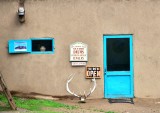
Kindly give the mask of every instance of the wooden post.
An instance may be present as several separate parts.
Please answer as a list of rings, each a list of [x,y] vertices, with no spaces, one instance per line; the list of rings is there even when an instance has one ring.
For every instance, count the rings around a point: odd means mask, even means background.
[[[5,95],[10,105],[10,106],[13,110],[17,110],[17,108],[15,104],[11,94],[7,87],[7,86],[4,80],[1,72],[0,73],[0,84]]]

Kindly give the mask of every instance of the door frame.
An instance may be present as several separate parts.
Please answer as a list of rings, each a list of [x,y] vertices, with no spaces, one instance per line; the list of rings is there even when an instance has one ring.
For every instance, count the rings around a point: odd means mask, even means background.
[[[103,35],[103,63],[104,67],[103,65],[104,73],[104,98],[119,98],[115,95],[116,96],[112,95],[112,96],[107,95],[108,93],[107,88],[107,74],[108,74],[109,75],[110,73],[109,72],[107,73],[107,47],[106,45],[107,43],[106,39],[109,38],[129,38],[130,55],[130,71],[126,72],[128,71],[121,71],[121,74],[125,74],[129,73],[127,74],[131,75],[131,89],[130,89],[131,91],[129,95],[124,95],[124,98],[133,98],[134,96],[134,75],[133,60],[133,35],[131,34],[105,34],[107,35]],[[115,75],[119,74],[119,72],[118,74],[115,70],[115,72],[112,72],[112,74],[117,74]]]

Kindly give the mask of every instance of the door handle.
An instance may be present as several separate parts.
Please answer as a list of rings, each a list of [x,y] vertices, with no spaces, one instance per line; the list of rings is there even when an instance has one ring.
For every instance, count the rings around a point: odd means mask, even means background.
[[[104,70],[104,74],[106,75],[107,71],[106,67]]]

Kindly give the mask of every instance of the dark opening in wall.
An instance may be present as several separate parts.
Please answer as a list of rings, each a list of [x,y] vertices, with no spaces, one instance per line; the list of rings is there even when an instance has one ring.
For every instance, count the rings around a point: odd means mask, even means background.
[[[32,52],[36,52],[47,51],[45,52],[53,51],[53,47],[52,43],[53,45],[53,40],[45,40],[37,39],[39,40],[35,39],[37,40],[32,40]]]

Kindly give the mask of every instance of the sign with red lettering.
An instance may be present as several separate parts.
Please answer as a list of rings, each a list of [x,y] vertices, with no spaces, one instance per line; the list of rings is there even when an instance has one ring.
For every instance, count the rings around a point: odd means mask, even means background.
[[[76,42],[70,45],[70,61],[82,61],[85,62],[83,61],[88,61],[88,51],[87,44],[85,44],[81,42]]]
[[[99,67],[86,67],[86,78],[101,78],[101,68]]]

